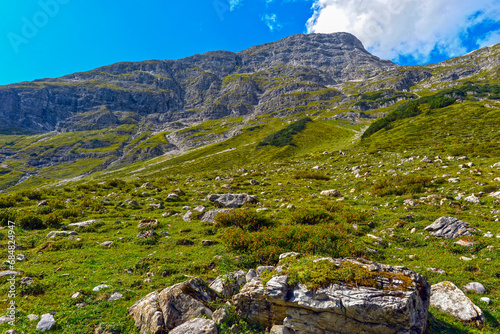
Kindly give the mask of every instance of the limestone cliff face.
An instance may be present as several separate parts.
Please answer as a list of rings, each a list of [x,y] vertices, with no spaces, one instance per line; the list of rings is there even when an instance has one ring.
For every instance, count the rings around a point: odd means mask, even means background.
[[[327,101],[343,92],[347,95],[352,94],[352,87],[357,92],[365,92],[387,89],[407,91],[416,86],[426,89],[442,83],[448,83],[472,76],[486,74],[498,79],[498,67],[500,63],[499,46],[479,50],[468,55],[437,64],[411,67],[401,67],[389,61],[379,59],[367,52],[360,41],[349,33],[303,34],[294,35],[272,43],[254,46],[241,52],[216,51],[177,60],[159,60],[119,63],[103,67],[87,72],[73,74],[58,78],[0,86],[0,128],[18,128],[43,132],[55,130],[70,131],[79,130],[83,113],[93,113],[105,109],[112,113],[134,112],[153,129],[162,130],[168,128],[171,123],[183,120],[188,123],[224,117],[276,112],[292,112],[290,108],[304,108],[309,102]],[[106,126],[123,124],[124,120],[109,114],[93,122],[87,122],[84,129]]]
[[[35,131],[74,130],[75,114],[93,112],[106,108],[112,113],[117,111],[136,112],[143,116],[155,114],[155,123],[166,123],[184,119],[198,120],[219,118],[230,115],[243,115],[256,112],[267,112],[295,106],[297,102],[286,97],[273,101],[277,97],[293,92],[305,92],[318,90],[353,79],[363,79],[396,67],[392,62],[380,60],[367,52],[358,39],[347,33],[328,34],[294,35],[277,42],[256,46],[238,53],[223,51],[210,52],[177,60],[119,63],[82,73],[77,73],[54,79],[46,79],[0,87],[0,126],[4,128],[16,127]],[[120,120],[106,117],[106,125],[113,123],[120,124]],[[259,108],[260,103],[266,104]]]

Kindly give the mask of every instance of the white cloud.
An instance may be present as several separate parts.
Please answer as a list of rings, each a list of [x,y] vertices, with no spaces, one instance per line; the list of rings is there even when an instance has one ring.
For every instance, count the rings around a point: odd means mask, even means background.
[[[239,7],[243,2],[245,0],[229,0],[230,10],[232,11]]]
[[[307,23],[308,32],[326,33],[339,32],[349,32],[357,36],[370,51],[381,58],[397,60],[399,56],[413,56],[417,61],[424,62],[429,61],[431,53],[434,49],[449,56],[456,56],[465,53],[467,49],[463,46],[461,37],[468,32],[468,29],[488,20],[499,21],[500,15],[500,1],[495,0],[355,0],[315,0],[313,7],[314,14]],[[492,42],[497,37],[491,36]]]
[[[500,30],[496,30],[498,31],[494,31],[486,35],[484,39],[482,39],[478,40],[478,45],[481,47],[491,46],[495,44],[500,43]]]
[[[263,22],[267,25],[271,32],[276,31],[274,30],[279,30],[283,27],[282,26],[278,21],[277,16],[276,14],[266,14],[261,17],[261,18]]]

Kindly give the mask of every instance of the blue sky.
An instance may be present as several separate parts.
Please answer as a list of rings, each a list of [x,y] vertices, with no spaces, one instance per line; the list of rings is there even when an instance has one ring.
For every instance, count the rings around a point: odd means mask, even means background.
[[[472,6],[468,0],[432,0],[433,5],[452,3],[459,8],[443,18],[443,7],[437,6],[424,14],[432,19],[431,24],[415,20],[414,27],[407,22],[414,16],[415,6],[431,0],[399,0],[406,5],[402,8],[392,8],[389,0],[196,0],[186,1],[152,0],[133,1],[87,0],[3,0],[0,4],[0,84],[4,84],[49,77],[56,77],[71,73],[88,70],[116,62],[155,59],[174,59],[214,50],[240,51],[253,45],[271,42],[296,33],[348,31],[358,36],[369,50],[381,58],[391,59],[402,64],[428,63],[463,54],[489,43],[500,42],[499,4],[497,0],[475,0]],[[401,24],[409,31],[406,35],[401,34]],[[432,18],[433,14],[442,19]]]

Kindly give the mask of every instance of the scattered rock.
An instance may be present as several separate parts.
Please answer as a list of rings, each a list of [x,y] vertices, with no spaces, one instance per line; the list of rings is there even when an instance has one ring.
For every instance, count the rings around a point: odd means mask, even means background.
[[[0,278],[6,276],[20,275],[21,273],[16,271],[8,270],[6,271],[1,271],[0,274]]]
[[[102,243],[101,242],[101,246],[106,247],[108,247],[112,245],[113,243],[113,241],[106,241]]]
[[[145,231],[138,233],[137,238],[145,238],[143,239],[151,238],[157,235],[155,231],[153,230],[147,230],[149,231]]]
[[[26,256],[22,254],[17,254],[16,257],[16,261],[19,262],[24,262],[22,261],[26,260]]]
[[[480,203],[480,201],[479,197],[475,196],[475,194],[471,194],[473,195],[464,198],[465,201],[472,203]]]
[[[74,293],[71,297],[71,298],[76,299],[77,299],[81,296],[82,296],[81,292],[78,292]]]
[[[200,318],[189,320],[189,321],[175,328],[168,333],[171,334],[218,334],[218,330],[216,325],[213,320]]]
[[[0,324],[3,324],[8,322],[11,321],[11,318],[7,316],[1,316],[0,319]]]
[[[441,217],[433,223],[425,228],[425,230],[430,232],[431,235],[439,237],[443,237],[449,239],[457,238],[464,236],[473,236],[470,232],[468,227],[469,223],[460,220],[456,218],[450,217]]]
[[[448,182],[453,183],[459,183],[460,181],[460,179],[458,178],[451,178],[447,180]]]
[[[54,318],[52,314],[46,313],[48,314],[44,314],[41,316],[41,320],[38,323],[36,327],[36,329],[42,331],[42,332],[51,330],[55,325],[56,323]]]
[[[154,219],[151,219],[147,218],[149,219],[144,219],[140,221],[137,227],[138,228],[146,228],[144,227],[154,228],[158,226],[158,220]]]
[[[108,285],[103,284],[99,285],[93,288],[92,291],[94,292],[98,292],[102,289],[105,289],[111,287]]]
[[[214,245],[219,243],[218,241],[208,240],[202,240],[201,243],[204,246],[209,246]]]
[[[333,189],[331,190],[327,190],[321,191],[321,193],[320,194],[324,196],[338,197],[342,196],[341,195],[340,191],[336,190],[337,189]]]
[[[470,283],[469,283],[463,287],[464,291],[467,292],[473,291],[477,293],[478,294],[484,294],[486,290],[484,286],[480,283],[476,282],[472,282]]]
[[[106,300],[111,301],[115,301],[123,298],[123,295],[122,294],[118,292],[115,292]]]
[[[472,303],[472,301],[457,287],[452,283],[448,281],[445,281],[431,286],[431,296],[430,301],[431,305],[439,310],[465,322],[473,322],[479,325],[483,325],[483,313],[481,309]]]
[[[43,200],[37,204],[37,207],[46,206],[48,205],[48,201],[47,200]]]
[[[421,162],[428,163],[432,163],[432,160],[430,158],[426,157],[424,157],[421,161]]]
[[[232,211],[232,209],[215,209],[217,210],[213,210],[205,212],[200,218],[201,221],[205,222],[209,222],[214,223],[215,221],[215,216],[220,213],[227,213]]]
[[[454,242],[454,243],[464,247],[470,247],[474,246],[474,242],[465,240],[464,239],[460,239]]]
[[[490,304],[491,302],[490,298],[486,297],[483,297],[479,300],[482,302],[487,303],[485,304]]]
[[[40,317],[38,315],[34,314],[29,314],[27,317],[29,321],[35,321],[39,319]]]
[[[407,206],[415,207],[417,205],[416,202],[411,199],[407,199],[406,200],[405,199],[403,203],[406,207]]]
[[[48,233],[46,237],[49,238],[54,238],[57,236],[64,236],[77,235],[77,232],[73,231],[52,231]]]
[[[87,227],[93,224],[97,223],[97,220],[87,220],[89,221],[85,221],[76,223],[72,223],[67,226],[82,227]]]
[[[230,194],[213,194],[208,196],[207,199],[212,202],[221,206],[221,207],[236,208],[240,207],[246,203],[250,203],[252,204],[258,202],[254,197],[244,193],[242,194],[234,194],[228,193]]]
[[[489,194],[490,198],[491,197],[499,198],[500,200],[500,191],[496,192]]]
[[[440,274],[446,274],[446,273],[443,269],[432,267],[426,269],[429,271],[430,271]]]

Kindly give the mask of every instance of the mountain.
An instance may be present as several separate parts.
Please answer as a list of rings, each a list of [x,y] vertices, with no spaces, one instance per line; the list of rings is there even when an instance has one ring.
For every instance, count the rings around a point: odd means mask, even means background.
[[[5,302],[17,308],[0,319],[0,332],[12,332],[10,317],[15,314],[15,332],[32,334],[44,327],[57,334],[123,334],[196,332],[192,322],[208,324],[209,332],[262,334],[270,332],[323,333],[497,333],[500,326],[499,290],[500,232],[500,84],[500,44],[437,64],[403,67],[370,55],[356,38],[349,34],[297,35],[239,52],[211,52],[178,60],[121,63],[82,73],[1,87],[0,182],[0,245],[6,260],[0,263],[0,290],[5,293]],[[196,313],[206,316],[182,324]]]
[[[403,67],[371,55],[357,38],[347,33],[329,34],[297,34],[276,42],[255,46],[240,52],[217,51],[175,60],[118,63],[93,70],[57,78],[0,86],[0,131],[6,135],[0,143],[0,163],[13,172],[2,187],[10,186],[31,176],[41,175],[60,178],[54,171],[59,164],[78,166],[77,170],[63,175],[75,176],[109,168],[116,168],[130,163],[164,155],[178,155],[190,149],[224,141],[240,133],[243,129],[256,120],[318,115],[332,112],[340,117],[373,119],[390,111],[391,106],[443,88],[452,87],[468,80],[494,82],[498,81],[499,47],[484,48],[468,55],[432,65]],[[372,114],[351,114],[359,111]]]
[[[253,47],[238,53],[218,51],[176,60],[119,63],[87,72],[74,74],[55,79],[47,79],[1,87],[0,94],[1,113],[0,118],[3,128],[20,128],[42,132],[55,130],[68,131],[80,129],[81,117],[76,114],[91,112],[104,107],[113,113],[136,113],[149,124],[157,125],[183,120],[194,121],[263,112],[282,107],[283,102],[268,102],[285,93],[313,91],[354,79],[365,79],[398,66],[388,61],[383,61],[369,54],[355,37],[348,33],[327,35],[295,35],[277,42]],[[114,118],[107,113],[105,120],[98,118],[99,122],[93,122],[94,129],[127,122],[122,115]],[[275,90],[284,83],[286,87]]]

